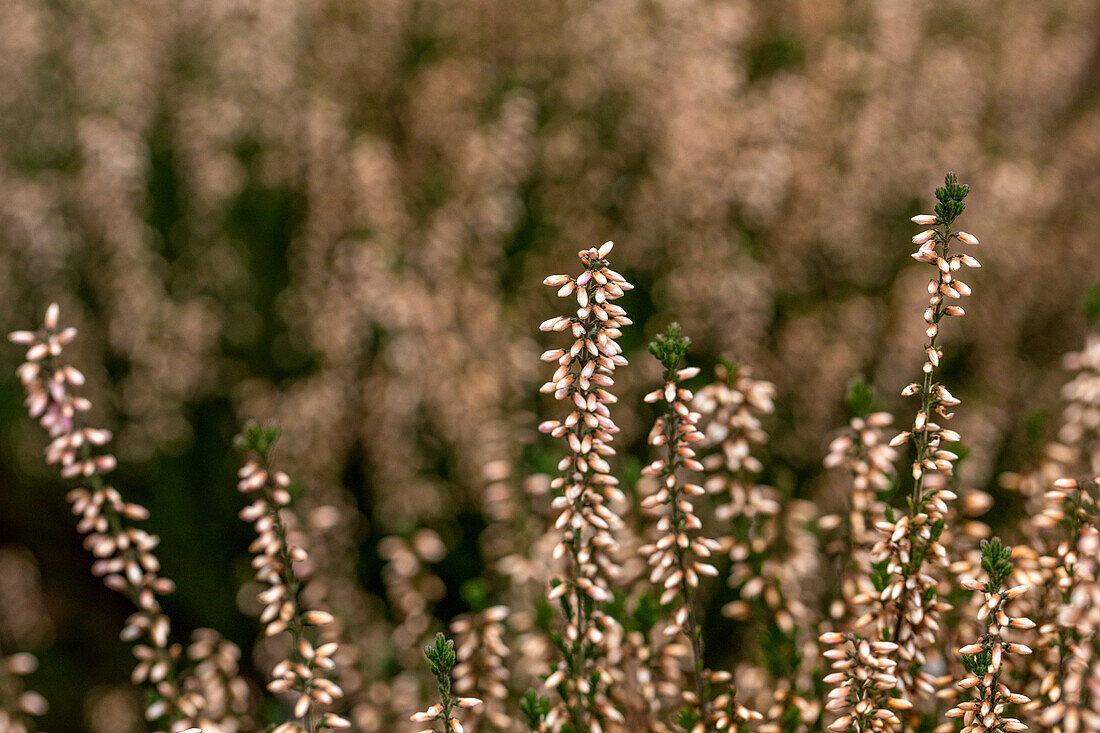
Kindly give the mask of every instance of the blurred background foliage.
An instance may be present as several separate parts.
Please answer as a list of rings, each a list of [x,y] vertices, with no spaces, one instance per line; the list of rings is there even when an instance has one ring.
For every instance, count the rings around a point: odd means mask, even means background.
[[[1100,6],[1090,0],[821,0],[619,0],[548,2],[453,0],[4,0],[0,35],[0,324],[6,331],[34,324],[52,299],[82,335],[71,356],[87,374],[96,422],[117,432],[118,487],[151,510],[167,573],[180,587],[166,604],[179,629],[214,625],[259,660],[247,586],[249,527],[237,519],[232,437],[245,418],[277,419],[286,427],[278,458],[301,482],[303,516],[315,545],[319,594],[342,614],[361,654],[357,728],[388,730],[380,712],[417,685],[417,641],[459,612],[493,601],[498,581],[489,570],[527,525],[501,497],[553,469],[559,449],[536,436],[537,419],[555,408],[540,399],[539,322],[563,309],[540,283],[545,274],[576,270],[575,251],[615,239],[614,265],[638,286],[622,302],[637,324],[622,339],[633,364],[620,378],[621,465],[628,482],[644,462],[648,410],[638,399],[660,375],[643,344],[673,318],[695,342],[689,360],[707,368],[726,356],[779,386],[766,479],[790,497],[829,496],[820,465],[829,438],[847,419],[846,388],[861,376],[889,409],[919,366],[925,275],[909,259],[910,216],[928,209],[931,190],[951,168],[973,187],[961,225],[982,239],[968,316],[947,330],[945,380],[964,403],[957,419],[969,451],[962,480],[1014,506],[995,477],[1033,461],[1057,408],[1061,354],[1082,345],[1088,327],[1084,302],[1100,271]],[[129,608],[92,578],[64,499],[66,487],[40,460],[44,438],[24,415],[14,369],[22,354],[9,347],[0,359],[0,586],[24,617],[0,633],[0,643],[39,652],[43,665],[30,681],[52,701],[47,730],[133,731],[128,651],[115,636]],[[716,654],[738,645],[716,624]]]

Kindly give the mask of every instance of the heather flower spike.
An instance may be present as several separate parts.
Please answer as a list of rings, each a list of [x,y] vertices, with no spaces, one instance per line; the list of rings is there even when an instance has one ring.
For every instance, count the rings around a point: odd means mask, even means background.
[[[239,446],[251,455],[239,472],[238,490],[255,499],[239,513],[243,520],[253,523],[257,536],[250,547],[257,580],[265,589],[257,596],[263,607],[260,617],[267,637],[287,632],[290,636],[288,656],[275,665],[268,690],[291,697],[293,719],[277,726],[272,733],[313,733],[321,730],[350,728],[349,720],[330,712],[318,712],[318,708],[330,705],[343,696],[343,690],[332,680],[338,643],[323,636],[323,629],[334,622],[333,616],[328,611],[304,609],[299,598],[301,582],[294,569],[294,562],[304,562],[309,558],[306,549],[290,543],[287,523],[283,513],[292,501],[288,474],[271,468],[271,451],[280,434],[278,426],[249,423],[238,439]]]
[[[1013,571],[1012,550],[995,538],[981,541],[982,567],[987,575],[987,582],[964,581],[962,585],[967,590],[980,592],[983,602],[978,611],[978,619],[985,627],[978,640],[958,650],[968,674],[956,684],[959,689],[970,694],[972,698],[959,703],[945,714],[950,718],[962,718],[962,733],[1015,732],[1027,730],[1027,726],[1018,719],[1006,716],[1007,705],[1022,705],[1031,701],[1027,696],[1012,692],[1008,686],[1007,655],[1030,655],[1032,650],[1024,644],[1007,640],[1003,635],[1015,631],[1035,628],[1030,619],[1009,615],[1011,602],[1030,590],[1026,584],[1006,588],[1006,582]]]
[[[557,363],[556,370],[540,390],[569,406],[570,412],[562,419],[543,421],[540,431],[565,440],[570,453],[557,464],[560,474],[550,483],[555,496],[551,507],[558,512],[555,526],[562,536],[553,556],[568,560],[565,576],[554,580],[548,598],[559,600],[566,618],[562,644],[563,658],[547,678],[545,687],[558,690],[566,716],[577,731],[595,729],[601,720],[622,717],[605,696],[609,678],[599,662],[610,625],[616,623],[600,609],[611,597],[610,579],[619,571],[613,554],[618,545],[614,531],[623,523],[610,506],[625,499],[606,459],[614,453],[611,443],[618,428],[611,418],[609,408],[617,399],[611,392],[615,368],[628,364],[617,341],[623,326],[632,324],[624,310],[613,302],[633,287],[618,273],[611,269],[606,258],[613,245],[609,243],[577,253],[584,269],[576,278],[566,275],[552,275],[543,282],[558,289],[558,296],[575,298],[577,308],[573,314],[549,319],[540,326],[542,331],[567,332],[573,340],[566,348],[550,349],[541,356],[544,361]]]
[[[451,622],[450,629],[455,638],[456,665],[453,669],[454,689],[459,695],[480,697],[485,703],[470,710],[468,723],[476,730],[482,721],[496,728],[507,729],[511,722],[507,713],[509,672],[508,665],[510,651],[505,638],[506,632],[505,622],[510,612],[506,606],[493,606],[479,613],[460,616]]]
[[[871,512],[852,515],[852,523],[872,522],[878,538],[870,548],[869,567],[863,566],[872,584],[849,597],[850,604],[868,609],[851,624],[852,631],[826,632],[819,640],[833,647],[824,653],[833,663],[834,672],[824,679],[833,686],[826,707],[841,714],[829,727],[838,731],[888,727],[901,722],[890,710],[911,709],[920,693],[930,696],[938,692],[938,680],[923,670],[926,650],[935,646],[940,632],[939,617],[952,606],[936,595],[937,582],[928,565],[948,566],[948,552],[940,541],[948,518],[948,503],[957,497],[947,486],[959,456],[949,448],[961,439],[958,433],[943,426],[960,401],[934,378],[943,356],[938,340],[942,319],[963,314],[962,308],[948,303],[970,295],[970,288],[955,277],[962,268],[979,266],[975,258],[950,252],[952,242],[977,243],[973,235],[953,231],[953,223],[964,209],[968,187],[958,183],[955,174],[947,174],[944,186],[936,190],[935,213],[915,216],[913,222],[927,228],[912,238],[918,248],[912,258],[936,268],[927,288],[929,303],[924,313],[926,342],[922,381],[908,384],[901,393],[921,400],[911,428],[894,436],[883,451],[914,443],[915,457],[911,467],[913,486],[904,509],[869,506],[863,489],[857,489],[856,500]],[[829,465],[844,465],[856,441],[843,437],[832,445]],[[879,486],[888,479],[889,471],[878,472]],[[874,419],[883,428],[890,422],[884,415]],[[856,463],[859,475],[870,468]],[[872,478],[867,474],[859,483],[864,484]]]
[[[28,412],[45,428],[51,440],[46,450],[46,463],[59,465],[62,478],[79,479],[84,485],[67,494],[74,513],[80,517],[77,527],[85,536],[84,544],[95,559],[91,569],[108,587],[127,596],[137,609],[128,619],[120,637],[133,644],[138,663],[131,677],[135,684],[144,684],[149,692],[145,715],[149,721],[170,725],[185,724],[202,702],[182,699],[177,675],[181,646],[170,641],[170,623],[157,598],[174,590],[173,582],[159,574],[160,564],[153,552],[160,541],[133,523],[149,517],[146,508],[124,500],[120,492],[108,484],[106,478],[118,461],[104,448],[111,439],[111,431],[83,426],[81,416],[91,408],[91,402],[74,391],[85,383],[83,373],[62,362],[63,349],[78,335],[75,328],[61,328],[59,306],[55,303],[47,308],[41,328],[36,331],[16,331],[8,337],[14,343],[27,347],[26,360],[16,371],[25,389]]]
[[[703,637],[695,606],[695,594],[701,578],[719,575],[710,558],[722,548],[718,542],[701,535],[702,522],[696,513],[694,500],[706,492],[699,483],[682,483],[677,474],[682,470],[698,474],[704,470],[693,447],[705,439],[697,426],[700,415],[689,408],[694,394],[680,384],[700,373],[696,367],[679,368],[690,343],[674,322],[649,345],[650,352],[663,366],[664,385],[645,396],[645,401],[658,404],[658,416],[648,438],[649,444],[660,449],[663,456],[643,468],[642,474],[657,479],[657,490],[642,501],[642,507],[658,514],[656,542],[639,549],[652,569],[648,580],[661,590],[659,604],[673,607],[663,632],[669,636],[686,635],[690,643],[693,696],[688,697],[690,711],[681,715],[681,727],[694,732],[714,729],[703,657]]]
[[[824,517],[819,523],[836,522],[843,531],[839,541],[831,544],[831,553],[841,565],[839,597],[829,610],[834,620],[848,619],[857,609],[861,595],[869,591],[869,579],[873,570],[870,551],[875,535],[874,526],[884,519],[885,504],[877,496],[895,486],[897,450],[889,444],[889,431],[893,424],[893,416],[885,412],[869,412],[872,393],[861,381],[852,387],[852,395],[862,395],[866,405],[851,419],[847,428],[830,443],[823,466],[847,473],[851,482],[851,493],[847,517]]]
[[[1048,506],[1035,520],[1034,525],[1055,530],[1045,555],[1038,558],[1039,604],[1036,609],[1038,628],[1034,645],[1037,653],[1037,684],[1023,690],[1034,695],[1041,711],[1038,720],[1044,727],[1065,732],[1089,729],[1100,725],[1100,714],[1095,693],[1100,675],[1095,661],[1099,641],[1100,609],[1095,600],[1100,594],[1095,558],[1100,547],[1100,502],[1098,498],[1100,478],[1078,479],[1061,477],[1055,480],[1044,496]],[[1020,628],[1034,628],[1031,623]]]
[[[470,697],[456,697],[452,695],[452,674],[457,660],[453,642],[439,632],[433,644],[426,645],[424,650],[432,675],[436,678],[439,702],[429,706],[426,710],[413,714],[409,719],[415,723],[431,723],[430,727],[422,729],[417,733],[464,733],[464,728],[456,714],[458,709],[476,708],[482,704],[481,699]]]
[[[832,670],[822,681],[833,686],[826,698],[825,709],[841,714],[826,728],[843,733],[849,731],[893,730],[902,723],[897,713],[913,706],[907,699],[882,694],[897,685],[897,661],[892,657],[898,646],[891,642],[870,640],[853,633],[827,632],[818,637],[821,643],[830,647],[823,654],[830,661]]]
[[[935,268],[928,286],[929,302],[924,314],[927,340],[921,381],[907,386],[902,394],[919,398],[920,403],[910,429],[898,434],[889,444],[896,447],[912,441],[916,455],[911,467],[913,485],[904,514],[876,522],[880,540],[873,547],[873,558],[885,571],[876,601],[881,605],[877,617],[881,639],[898,644],[900,690],[911,701],[914,687],[931,694],[937,689],[932,679],[920,671],[924,658],[924,648],[936,643],[939,614],[951,607],[935,596],[935,580],[926,569],[927,562],[947,566],[947,551],[939,541],[946,524],[949,502],[957,497],[947,486],[958,457],[949,444],[958,442],[960,435],[942,425],[953,417],[953,410],[960,402],[935,376],[944,354],[938,339],[943,320],[963,312],[952,303],[970,295],[970,288],[956,276],[962,268],[977,266],[977,261],[969,256],[952,252],[952,242],[975,244],[974,236],[953,229],[955,219],[963,212],[968,188],[951,172],[935,193],[937,199],[934,214],[915,218],[915,222],[931,226],[912,240],[920,246],[912,257]]]

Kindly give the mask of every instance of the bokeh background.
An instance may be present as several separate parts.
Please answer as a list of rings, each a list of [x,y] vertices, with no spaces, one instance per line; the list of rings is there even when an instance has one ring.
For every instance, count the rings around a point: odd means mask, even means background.
[[[672,319],[694,339],[691,359],[704,368],[731,357],[778,386],[767,479],[790,497],[821,491],[824,447],[847,418],[845,390],[859,376],[875,387],[882,407],[900,408],[897,392],[919,368],[925,272],[910,259],[911,215],[930,209],[931,191],[951,169],[973,188],[961,226],[981,238],[968,315],[947,327],[945,381],[964,402],[957,421],[970,452],[961,480],[1004,499],[995,477],[1031,463],[1057,411],[1061,353],[1081,347],[1089,328],[1086,302],[1100,271],[1100,6],[1091,0],[818,0],[633,0],[497,2],[493,0],[1,0],[0,25],[0,328],[34,325],[51,299],[82,332],[70,355],[88,375],[96,422],[116,431],[122,491],[150,508],[167,574],[180,584],[167,606],[181,632],[212,625],[242,646],[246,670],[258,679],[247,548],[251,529],[237,518],[232,437],[246,418],[277,419],[286,429],[277,458],[302,482],[302,513],[314,546],[318,594],[339,611],[357,653],[350,702],[359,730],[393,730],[421,689],[417,643],[455,615],[495,600],[492,567],[527,525],[513,498],[553,466],[559,449],[534,432],[538,418],[555,410],[537,394],[548,339],[536,327],[563,307],[540,282],[547,273],[576,271],[575,251],[615,239],[613,264],[638,287],[622,302],[637,323],[622,338],[633,365],[620,373],[621,466],[628,477],[644,462],[648,410],[638,399],[659,375],[643,344]],[[43,664],[29,681],[52,701],[46,731],[139,731],[129,652],[115,634],[130,609],[92,577],[64,498],[67,486],[40,462],[45,437],[24,414],[14,371],[22,353],[9,345],[0,358],[0,649],[36,651]]]

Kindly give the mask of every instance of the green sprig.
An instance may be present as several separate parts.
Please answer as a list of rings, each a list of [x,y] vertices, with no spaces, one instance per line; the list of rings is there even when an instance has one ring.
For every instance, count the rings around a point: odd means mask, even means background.
[[[678,368],[691,344],[691,339],[683,335],[678,323],[672,322],[663,334],[658,334],[648,347],[649,351],[664,367],[664,377],[666,381],[672,381]]]

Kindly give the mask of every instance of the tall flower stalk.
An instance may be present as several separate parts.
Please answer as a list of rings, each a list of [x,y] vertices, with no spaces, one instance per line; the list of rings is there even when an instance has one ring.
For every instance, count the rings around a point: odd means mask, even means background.
[[[1100,546],[1098,489],[1100,478],[1082,480],[1064,478],[1054,481],[1054,488],[1045,495],[1053,505],[1044,512],[1044,518],[1056,522],[1061,531],[1061,539],[1041,561],[1047,583],[1045,602],[1038,607],[1041,614],[1037,648],[1044,657],[1039,691],[1043,704],[1039,722],[1059,733],[1090,729],[1100,724],[1097,662],[1100,637],[1100,610],[1095,601],[1100,594],[1096,558]]]
[[[688,696],[689,708],[680,714],[679,725],[695,733],[714,729],[704,659],[703,633],[697,615],[695,597],[701,576],[717,576],[718,570],[707,560],[722,547],[717,541],[700,535],[703,525],[695,510],[694,499],[706,493],[701,484],[680,482],[677,473],[682,469],[699,474],[704,470],[692,446],[705,440],[697,425],[699,414],[688,408],[694,395],[680,384],[700,373],[696,367],[679,368],[691,341],[682,335],[678,324],[673,324],[648,347],[662,365],[664,386],[646,395],[644,401],[659,404],[659,413],[648,439],[650,445],[663,449],[664,456],[646,466],[641,473],[658,479],[657,491],[643,500],[642,507],[659,512],[656,543],[639,548],[652,569],[648,580],[663,589],[658,602],[663,606],[672,604],[672,610],[664,631],[669,637],[684,633],[690,642],[693,695]]]
[[[953,229],[954,222],[964,209],[968,186],[958,183],[955,174],[947,174],[944,186],[936,190],[935,214],[912,217],[915,223],[929,227],[912,238],[919,247],[912,258],[936,268],[936,276],[928,284],[929,302],[924,314],[926,342],[922,381],[909,384],[901,394],[915,397],[921,402],[910,430],[898,434],[889,445],[897,447],[911,440],[916,455],[911,467],[913,482],[902,516],[896,517],[891,511],[885,521],[876,524],[881,536],[873,549],[881,610],[878,617],[882,639],[899,644],[899,679],[904,690],[914,685],[928,693],[935,692],[935,683],[920,671],[925,661],[924,650],[936,641],[939,614],[951,606],[935,597],[935,579],[926,570],[928,563],[948,564],[947,550],[939,541],[944,530],[950,501],[958,497],[946,486],[958,456],[949,447],[961,439],[957,432],[940,425],[953,417],[952,409],[960,403],[935,376],[944,355],[938,339],[945,318],[963,316],[964,310],[957,302],[971,294],[971,288],[956,276],[964,268],[981,266],[970,254],[952,252],[952,244],[977,245],[979,241],[971,234]]]
[[[62,361],[63,349],[77,337],[76,328],[60,328],[58,304],[51,304],[46,311],[42,327],[36,331],[17,331],[10,334],[10,341],[27,347],[26,360],[17,370],[25,391],[28,411],[46,430],[51,440],[46,450],[46,463],[59,465],[63,478],[82,480],[84,485],[69,492],[67,497],[74,513],[80,517],[77,527],[85,536],[84,545],[95,558],[91,570],[110,588],[127,596],[138,610],[128,618],[120,637],[133,644],[138,663],[131,677],[135,684],[144,684],[149,692],[145,714],[147,719],[176,731],[183,729],[202,701],[182,699],[177,678],[177,664],[182,648],[170,642],[170,621],[157,598],[174,590],[174,582],[160,575],[160,564],[153,552],[160,540],[134,524],[150,516],[144,507],[124,500],[118,490],[108,484],[106,477],[118,463],[105,448],[112,436],[110,431],[82,425],[81,415],[91,409],[91,402],[73,391],[85,384],[83,373]]]
[[[577,253],[584,268],[576,278],[565,275],[552,275],[543,282],[558,289],[558,296],[576,298],[576,315],[554,317],[541,324],[541,331],[569,332],[573,339],[570,347],[548,350],[541,359],[559,364],[552,377],[540,390],[572,406],[565,419],[542,422],[540,431],[566,440],[570,453],[558,463],[560,474],[552,481],[553,509],[559,512],[555,526],[563,535],[553,555],[569,559],[565,577],[555,579],[548,597],[560,600],[567,621],[559,645],[563,660],[547,679],[547,687],[558,689],[569,721],[577,733],[601,730],[601,720],[621,717],[603,693],[610,679],[597,660],[609,620],[600,607],[611,598],[610,581],[618,570],[612,553],[617,546],[614,530],[622,521],[608,505],[624,499],[616,477],[612,476],[607,458],[615,452],[610,445],[618,428],[611,419],[609,407],[617,398],[610,392],[615,368],[628,364],[617,341],[622,327],[631,323],[624,310],[613,302],[633,287],[621,275],[610,268],[607,258],[613,246],[612,242]]]
[[[318,642],[308,628],[330,625],[334,618],[327,611],[304,609],[299,596],[301,585],[293,564],[308,561],[306,549],[289,544],[287,526],[282,513],[291,502],[290,479],[286,473],[274,470],[271,465],[271,451],[279,435],[279,428],[272,426],[260,426],[254,423],[247,426],[239,439],[240,446],[253,454],[239,472],[238,490],[256,498],[240,512],[241,518],[254,524],[257,536],[250,547],[257,580],[266,587],[258,596],[264,607],[260,617],[267,637],[287,632],[292,637],[288,656],[274,667],[268,689],[276,693],[290,693],[293,697],[292,720],[279,724],[272,733],[305,733],[350,727],[349,721],[333,713],[319,713],[315,707],[330,704],[343,696],[343,691],[330,677],[335,667],[334,657],[339,645],[334,641]]]

